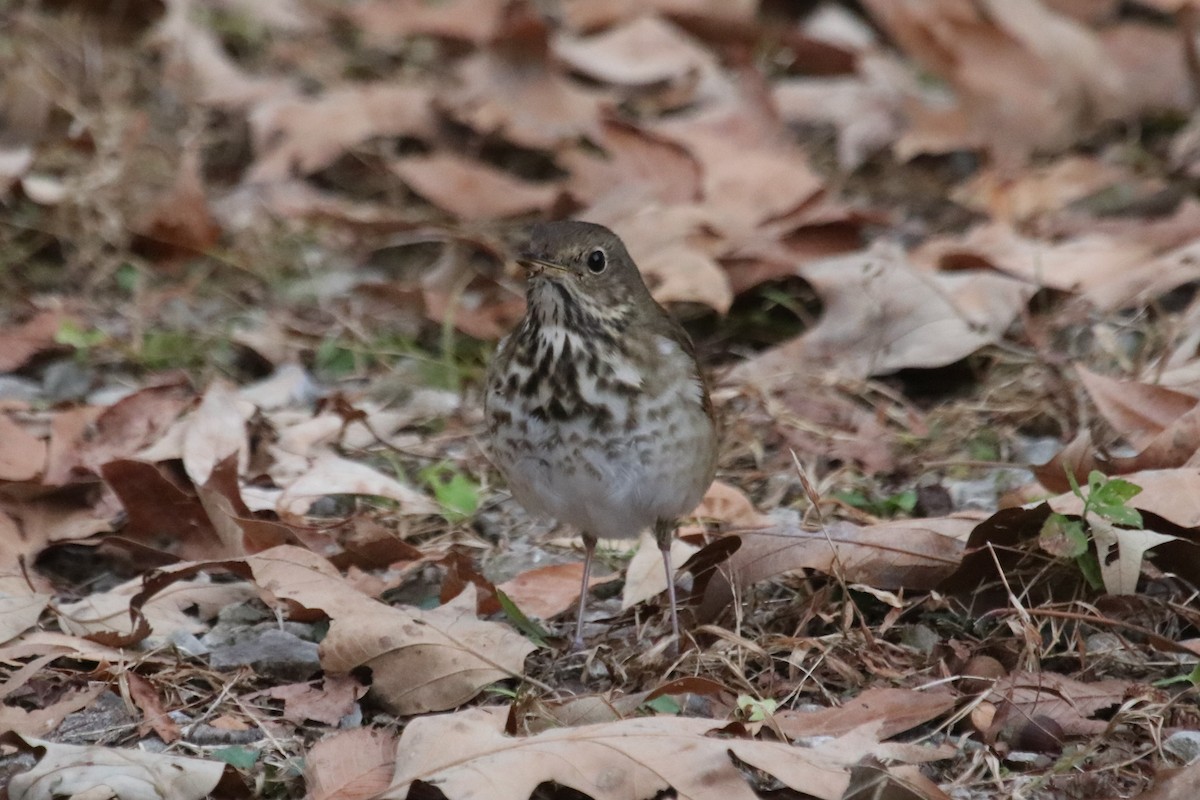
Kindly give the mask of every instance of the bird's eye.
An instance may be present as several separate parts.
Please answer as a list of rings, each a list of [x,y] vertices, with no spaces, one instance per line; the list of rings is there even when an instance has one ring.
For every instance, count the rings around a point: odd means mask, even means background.
[[[590,252],[587,259],[587,266],[590,272],[594,274],[599,274],[603,272],[607,265],[606,253],[603,249],[597,248]]]

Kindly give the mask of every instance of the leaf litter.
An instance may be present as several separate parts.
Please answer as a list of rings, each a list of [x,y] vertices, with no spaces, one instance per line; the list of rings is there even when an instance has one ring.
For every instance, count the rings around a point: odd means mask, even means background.
[[[919,798],[1171,796],[1193,770],[1168,742],[1198,731],[1197,473],[1197,230],[1187,116],[1199,75],[1186,64],[1187,11],[1041,2],[815,4],[805,9],[752,2],[444,3],[272,4],[169,1],[117,16],[82,4],[18,5],[8,25],[24,33],[19,52],[0,54],[0,189],[6,304],[0,311],[0,691],[0,754],[9,796],[176,796],[461,797],[731,795],[789,791],[833,799],[871,790]],[[719,479],[674,543],[688,627],[681,656],[668,656],[656,547],[601,549],[585,652],[565,652],[580,575],[578,539],[526,517],[507,498],[480,445],[479,382],[489,351],[522,313],[521,286],[507,267],[526,222],[568,215],[610,224],[626,240],[656,297],[680,312],[712,373],[725,433]]]

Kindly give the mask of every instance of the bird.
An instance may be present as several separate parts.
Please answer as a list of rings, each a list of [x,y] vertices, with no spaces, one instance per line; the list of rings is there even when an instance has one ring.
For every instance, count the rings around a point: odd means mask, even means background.
[[[487,373],[483,404],[492,458],[517,501],[534,515],[551,517],[578,530],[586,550],[572,649],[584,648],[583,625],[589,578],[598,539],[633,538],[652,526],[666,572],[673,647],[679,647],[679,621],[670,546],[679,517],[694,510],[714,479],[718,453],[717,421],[707,384],[688,333],[652,296],[640,271],[618,235],[600,224],[570,220],[535,224],[517,261],[527,272],[526,312],[516,327],[498,346]]]

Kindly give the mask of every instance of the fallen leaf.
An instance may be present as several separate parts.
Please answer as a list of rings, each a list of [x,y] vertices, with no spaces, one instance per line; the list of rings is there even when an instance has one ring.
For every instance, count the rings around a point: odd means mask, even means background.
[[[339,494],[362,495],[383,497],[397,501],[397,513],[413,515],[436,515],[439,511],[437,504],[424,494],[359,462],[348,461],[330,452],[317,457],[309,471],[288,485],[278,500],[277,507],[280,515],[283,519],[301,517],[318,498]]]
[[[0,574],[0,645],[7,643],[36,625],[52,596],[30,590],[24,580],[17,576],[7,577]],[[0,537],[5,535],[4,527],[7,523],[0,521]]]
[[[1135,594],[1146,551],[1164,543],[1178,541],[1178,537],[1147,530],[1134,530],[1118,528],[1102,518],[1091,515],[1088,520],[1100,564],[1101,576],[1107,593],[1111,595]],[[1114,547],[1118,551],[1115,558],[1109,557]]]
[[[572,69],[594,80],[622,86],[640,87],[679,81],[703,74],[711,74],[717,70],[717,62],[710,52],[674,25],[653,14],[647,14],[609,28],[595,35],[583,37],[561,34],[552,40],[553,53]]]
[[[21,324],[0,328],[0,373],[8,373],[20,368],[36,355],[59,347],[56,340],[61,328],[71,320],[65,313],[59,310],[46,310],[37,313]]]
[[[0,481],[20,483],[33,481],[41,475],[46,466],[47,452],[47,443],[40,438],[30,433],[8,414],[0,413]]]
[[[143,719],[139,726],[139,735],[146,736],[151,730],[165,743],[170,744],[179,739],[181,732],[177,723],[167,714],[161,698],[150,681],[133,671],[128,671],[122,675],[128,684],[130,697],[143,714]]]
[[[667,588],[667,580],[661,552],[653,536],[647,531],[643,531],[639,539],[638,547],[628,565],[622,595],[621,610],[626,610],[650,598],[665,592]],[[672,539],[670,550],[672,569],[674,574],[699,548],[676,537]]]
[[[654,135],[642,129],[607,118],[602,124],[597,142],[604,153],[596,153],[593,147],[574,146],[562,153],[558,159],[569,173],[565,187],[582,205],[595,205],[614,195],[620,204],[683,205],[695,202],[700,199],[701,177],[699,165],[686,149],[675,143]]]
[[[772,775],[784,784],[825,800],[841,798],[849,780],[847,771],[830,749],[798,748],[782,743],[709,736],[725,723],[708,719],[661,717],[639,718],[583,727],[549,730],[531,737],[509,737],[504,734],[505,709],[478,708],[447,715],[419,717],[407,725],[397,747],[396,767],[391,786],[380,798],[404,799],[415,786],[435,785],[447,797],[485,796],[497,800],[526,800],[540,783],[551,782],[599,800],[647,797],[671,788],[685,797],[716,796],[749,800],[757,797],[730,757]]]
[[[285,545],[246,559],[259,585],[279,598],[324,611],[333,621],[320,649],[321,664],[327,673],[349,672],[364,665],[372,670],[371,695],[394,714],[407,715],[452,708],[466,702],[489,683],[522,674],[525,657],[535,648],[533,644],[503,625],[477,619],[475,591],[471,585],[448,605],[429,610],[392,608],[361,594],[346,583],[330,564],[312,553]]]
[[[1001,338],[1035,290],[1024,282],[978,270],[931,274],[917,269],[897,249],[882,247],[846,256],[831,258],[801,266],[797,272],[815,287],[825,306],[817,325],[801,336],[738,365],[730,374],[733,379],[768,385],[821,363],[845,376],[857,378],[883,374],[909,367],[936,367],[950,364]]]
[[[305,780],[308,800],[366,800],[388,788],[395,760],[395,737],[391,732],[367,728],[358,728],[337,732],[319,741],[307,753],[305,759]]]
[[[1033,152],[1063,148],[1077,139],[1078,131],[1132,112],[1136,90],[1108,57],[1095,34],[1078,23],[1033,0],[985,0],[967,5],[953,0],[930,2],[899,2],[868,0],[865,5],[871,17],[919,64],[953,86],[968,125],[961,146],[983,140],[1001,163],[1020,164]]]
[[[773,719],[790,739],[821,736],[840,736],[863,725],[882,720],[878,733],[880,739],[886,739],[926,723],[952,710],[956,702],[956,694],[943,686],[924,691],[896,688],[879,687],[869,688],[841,705],[818,711],[797,711],[785,709],[774,712]]]
[[[431,3],[426,0],[367,0],[346,7],[343,11],[362,33],[364,42],[373,47],[394,47],[396,43],[413,36],[431,36],[480,43],[493,39],[501,29],[502,13],[506,5],[505,0],[447,0],[443,2]]]
[[[556,203],[561,191],[555,184],[534,184],[491,166],[447,152],[438,152],[430,155],[409,157],[392,162],[391,169],[414,191],[435,205],[463,220],[492,220],[535,212],[545,212]]]
[[[836,127],[838,163],[844,171],[851,172],[873,155],[892,145],[900,136],[905,124],[905,95],[911,79],[904,68],[893,59],[877,54],[869,54],[859,58],[858,75],[785,78],[773,82],[771,88],[772,98],[783,120],[792,124],[825,123]]]
[[[719,565],[704,591],[698,616],[702,620],[712,620],[726,609],[731,601],[759,581],[802,569],[814,569],[852,583],[861,583],[883,589],[924,589],[932,587],[955,570],[961,558],[965,540],[977,524],[974,520],[948,517],[894,521],[862,527],[843,521],[834,522],[817,531],[780,529],[736,534],[743,543],[725,564]]]
[[[257,156],[244,180],[253,184],[285,181],[296,176],[307,176],[328,166],[349,149],[374,137],[408,136],[420,139],[432,139],[436,128],[431,108],[432,90],[424,85],[399,85],[391,82],[359,84],[335,88],[315,98],[283,96],[258,105],[249,116]]]
[[[1195,396],[1176,391],[1163,386],[1135,381],[1118,380],[1093,372],[1080,364],[1076,364],[1076,372],[1101,414],[1114,429],[1136,447],[1144,448],[1150,445],[1154,438],[1173,425],[1200,402]]]
[[[547,620],[573,607],[578,600],[582,580],[583,562],[565,564],[555,564],[524,571],[513,578],[495,587],[501,591],[527,616]],[[615,576],[596,576],[589,576],[589,587],[612,580]]]
[[[985,213],[996,222],[1018,225],[1031,219],[1058,211],[1072,203],[1114,185],[1129,186],[1140,181],[1128,171],[1094,157],[1068,156],[1046,164],[1023,170],[1014,175],[995,168],[979,172],[951,194],[952,199],[969,208]],[[1144,191],[1155,190],[1160,187],[1145,185]]]
[[[316,681],[275,686],[266,690],[261,694],[284,702],[282,717],[297,724],[313,721],[336,727],[343,718],[353,713],[359,701],[368,689],[351,675],[328,675]]]
[[[1107,732],[1111,722],[1096,716],[1100,712],[1118,707],[1124,702],[1131,683],[1122,679],[1108,679],[1085,683],[1054,672],[1040,672],[1018,672],[999,678],[987,697],[991,703],[1010,705],[1017,713],[1019,719],[1030,720],[1040,715],[1056,721],[1066,736],[1095,736]]]
[[[1116,238],[1102,233],[1091,233],[1055,242],[1049,242],[1020,235],[1007,225],[993,223],[976,228],[961,238],[930,240],[913,255],[916,261],[937,264],[942,270],[964,264],[977,267],[983,263],[1035,285],[1080,294],[1100,310],[1111,311],[1145,303],[1200,276],[1200,264],[1195,263],[1195,243],[1186,244],[1158,257],[1157,243],[1140,241],[1135,237]]]
[[[450,603],[428,611],[391,609],[365,597],[360,608],[347,619],[337,620],[321,644],[321,664],[329,672],[346,672],[364,666],[372,671],[371,696],[391,713],[404,716],[454,708],[469,700],[488,684],[522,674],[525,657],[536,648],[534,644],[505,626],[475,618],[476,592],[471,585]],[[301,602],[314,603],[313,597]]]
[[[8,787],[10,800],[48,800],[59,797],[113,797],[113,787],[119,787],[122,800],[169,797],[179,800],[202,800],[212,793],[226,772],[227,766],[219,761],[168,755],[141,750],[110,747],[69,745],[26,738],[21,743],[27,748],[37,748],[37,762],[30,770],[13,775]]]
[[[206,105],[234,110],[247,108],[255,103],[291,91],[286,81],[275,77],[265,78],[250,75],[240,67],[226,51],[215,33],[193,19],[192,3],[183,0],[170,0],[165,3],[166,13],[148,37],[149,44],[161,55],[164,82],[187,97]]]
[[[451,118],[481,135],[493,136],[520,146],[539,149],[554,149],[585,137],[595,139],[599,134],[602,94],[580,88],[552,70],[536,56],[524,55],[518,58],[492,50],[483,50],[470,55],[457,68],[458,88],[439,95],[439,105]]]
[[[246,427],[247,421],[254,413],[254,407],[241,399],[233,386],[222,380],[213,382],[204,393],[199,405],[190,417],[183,435],[182,458],[185,471],[195,486],[200,487],[207,483],[216,465],[231,455],[236,455],[239,468],[244,468],[249,458],[249,441]]]
[[[135,233],[132,247],[135,252],[159,263],[172,263],[203,254],[215,247],[223,231],[211,212],[201,171],[199,153],[191,147],[183,155],[174,184],[154,200],[144,214],[132,227]]]

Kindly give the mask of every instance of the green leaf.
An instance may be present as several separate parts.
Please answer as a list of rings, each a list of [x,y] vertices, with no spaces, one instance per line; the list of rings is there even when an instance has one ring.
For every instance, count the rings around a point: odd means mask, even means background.
[[[1104,586],[1100,565],[1095,553],[1090,549],[1076,558],[1077,565],[1090,587],[1094,590],[1101,590]]]
[[[651,710],[657,713],[664,714],[677,715],[681,713],[682,708],[674,697],[670,695],[661,695],[643,704],[643,707]]]
[[[743,693],[737,697],[737,704],[743,718],[750,722],[759,722],[764,720],[769,716],[773,715],[778,706],[778,702],[772,698],[759,699]]]
[[[114,275],[115,282],[120,289],[127,294],[133,294],[137,287],[140,279],[140,274],[138,269],[133,264],[125,263],[120,266],[116,271]]]
[[[1081,499],[1085,499],[1080,487],[1074,474],[1069,466],[1064,466],[1065,473],[1073,493]]]
[[[1121,478],[1114,478],[1098,485],[1093,491],[1097,501],[1101,503],[1110,504],[1125,503],[1142,492],[1142,487]]]
[[[219,749],[211,753],[212,757],[238,769],[245,770],[251,769],[257,762],[259,755],[257,750],[239,746],[233,746]]]
[[[1138,510],[1121,504],[1113,505],[1094,505],[1093,510],[1101,516],[1116,524],[1141,529],[1144,525],[1142,516]]]
[[[503,612],[518,631],[540,647],[547,647],[547,641],[550,636],[549,632],[536,622],[528,617],[504,592],[497,588],[495,594]]]
[[[443,514],[449,521],[454,522],[470,518],[479,507],[479,485],[458,469],[444,464],[436,464],[422,470],[420,474],[433,491],[436,499],[443,509]]]
[[[1043,550],[1057,557],[1064,558],[1078,558],[1088,550],[1088,537],[1080,520],[1072,520],[1059,513],[1052,513],[1046,519],[1039,534],[1040,544]]]
[[[353,373],[357,368],[357,358],[353,351],[343,346],[337,340],[327,339],[320,344],[315,354],[315,367],[318,372],[334,377],[347,375]]]
[[[1185,675],[1180,675],[1169,678],[1154,681],[1153,685],[1157,687],[1164,687],[1180,683],[1189,683],[1194,686],[1200,685],[1200,662],[1191,670],[1191,672]]]
[[[62,323],[55,335],[55,342],[82,351],[87,350],[104,342],[106,337],[103,332],[95,329],[87,330],[81,328],[72,321],[68,320]]]

